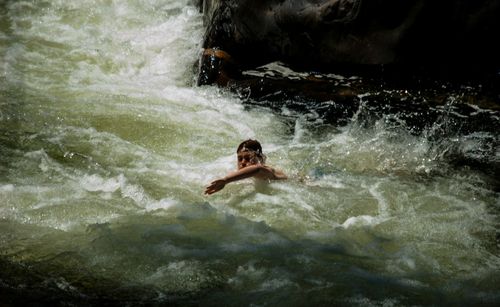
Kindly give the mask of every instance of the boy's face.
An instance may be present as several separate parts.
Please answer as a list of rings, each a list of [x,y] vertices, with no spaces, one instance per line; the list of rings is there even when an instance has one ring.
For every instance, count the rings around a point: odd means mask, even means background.
[[[245,150],[246,151],[240,151],[237,155],[237,163],[238,169],[241,169],[247,166],[258,164],[260,163],[260,161],[257,156],[254,152]]]

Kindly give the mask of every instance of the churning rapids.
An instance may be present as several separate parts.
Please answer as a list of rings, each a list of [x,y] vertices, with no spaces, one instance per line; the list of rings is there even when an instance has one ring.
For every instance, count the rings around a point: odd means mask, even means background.
[[[460,133],[457,121],[468,119],[465,115],[450,116],[461,96],[449,94],[447,111],[417,134],[406,128],[394,113],[374,119],[362,107],[343,126],[325,122],[319,110],[298,111],[285,105],[277,108],[245,103],[239,96],[211,86],[197,87],[195,62],[200,54],[203,29],[201,14],[188,0],[96,1],[34,0],[0,2],[0,283],[0,305],[35,303],[42,305],[135,305],[298,306],[332,305],[365,306],[456,305],[500,305],[500,260],[498,239],[500,210],[498,183],[498,113],[477,107],[473,114],[488,114],[491,128]],[[261,140],[269,163],[289,173],[291,180],[256,187],[251,181],[235,183],[209,198],[202,194],[205,184],[235,168],[235,147],[247,137]]]

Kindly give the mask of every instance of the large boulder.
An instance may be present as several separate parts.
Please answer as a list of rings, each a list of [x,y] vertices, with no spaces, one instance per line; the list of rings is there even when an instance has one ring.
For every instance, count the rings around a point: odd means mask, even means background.
[[[476,72],[498,69],[500,65],[499,57],[498,36],[500,32],[500,1],[492,0],[372,0],[368,1],[360,0],[198,0],[203,12],[206,32],[203,44],[204,52],[201,60],[199,84],[217,83],[225,86],[229,80],[238,79],[241,71],[275,61],[280,61],[296,69],[322,72],[364,71],[381,66],[403,67],[403,71],[423,70],[441,73]]]

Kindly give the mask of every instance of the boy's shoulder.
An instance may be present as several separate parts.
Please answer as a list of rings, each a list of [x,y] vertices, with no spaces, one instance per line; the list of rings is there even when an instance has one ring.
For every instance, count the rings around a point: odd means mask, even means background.
[[[279,170],[267,165],[261,165],[260,169],[264,171],[258,173],[256,176],[257,178],[267,180],[274,180],[285,179],[288,177],[280,170]]]

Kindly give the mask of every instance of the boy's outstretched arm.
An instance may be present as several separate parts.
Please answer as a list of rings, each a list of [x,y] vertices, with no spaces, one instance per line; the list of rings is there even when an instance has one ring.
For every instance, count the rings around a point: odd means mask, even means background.
[[[287,176],[283,172],[264,165],[254,165],[248,166],[239,170],[235,172],[230,173],[225,177],[214,181],[209,184],[206,188],[204,193],[209,195],[221,190],[225,187],[226,184],[236,181],[248,178],[253,177],[266,180],[278,180],[287,179]]]

